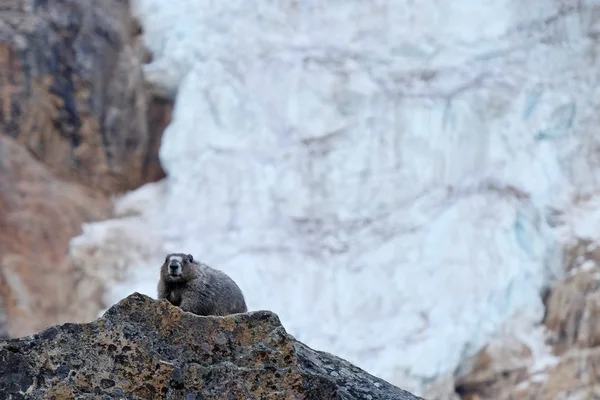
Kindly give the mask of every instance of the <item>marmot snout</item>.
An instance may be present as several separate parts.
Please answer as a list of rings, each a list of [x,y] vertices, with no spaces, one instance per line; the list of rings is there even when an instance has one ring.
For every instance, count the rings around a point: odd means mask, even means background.
[[[247,312],[247,308],[242,291],[232,279],[222,271],[212,268],[200,262],[195,261],[191,254],[177,253],[167,255],[161,268],[160,279],[158,285],[158,299],[166,299],[172,304],[186,311],[199,315],[224,315]]]

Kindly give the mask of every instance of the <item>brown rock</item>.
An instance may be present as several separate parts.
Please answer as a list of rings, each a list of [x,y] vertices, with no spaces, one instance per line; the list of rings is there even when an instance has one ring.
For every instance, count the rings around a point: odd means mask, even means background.
[[[532,359],[532,352],[530,348],[516,338],[512,337],[492,342],[484,347],[467,363],[463,367],[466,371],[462,372],[460,377],[455,381],[461,391],[468,391],[472,388],[476,388],[487,383],[495,381],[514,373],[522,374],[531,365]]]
[[[567,249],[565,258],[568,275],[553,286],[546,300],[546,315],[544,323],[549,334],[547,341],[557,358],[555,364],[537,371],[531,371],[533,361],[528,354],[514,358],[514,362],[523,364],[521,369],[499,368],[511,357],[485,357],[486,353],[485,348],[479,355],[479,364],[458,380],[458,391],[464,400],[502,400],[517,399],[532,400],[543,399],[600,398],[600,251],[593,243],[583,240]]]
[[[599,300],[600,292],[600,281],[597,277],[600,271],[597,267],[590,270],[583,270],[557,284],[552,290],[547,301],[547,312],[545,324],[556,335],[552,343],[555,347],[556,353],[560,354],[572,346],[583,347],[592,347],[600,344],[600,332],[597,321],[600,316]]]
[[[564,261],[565,271],[568,272],[580,267],[585,261],[589,261],[600,262],[600,246],[588,239],[581,239],[576,242],[566,247],[565,252]]]
[[[47,170],[44,165],[32,158],[27,151],[5,135],[0,135],[0,228],[0,292],[9,324],[9,333],[13,336],[31,333],[62,320],[70,319],[75,316],[69,311],[74,300],[70,290],[82,276],[75,273],[65,259],[69,239],[80,232],[82,222],[105,218],[110,215],[110,204],[106,197],[78,184],[62,181]],[[81,304],[82,310],[86,310],[86,304]]]
[[[164,127],[169,123],[172,104],[156,97],[143,79],[141,65],[148,56],[140,41],[141,27],[130,15],[128,1],[110,0],[101,2],[68,0],[44,1],[6,0],[0,9],[0,334],[24,335],[63,321],[81,321],[93,319],[100,308],[103,283],[83,269],[66,261],[69,239],[79,234],[83,222],[107,218],[110,214],[109,194],[134,188],[165,176],[157,156]],[[83,297],[73,288],[90,288]]]
[[[462,366],[463,371],[459,371],[456,381],[456,391],[460,394],[462,399],[495,399],[499,397],[506,386],[513,386],[528,376],[528,369],[532,364],[532,351],[528,346],[514,337],[493,341],[480,350],[474,357]]]
[[[566,266],[567,276],[553,287],[546,301],[546,315],[544,323],[554,335],[551,342],[557,355],[572,347],[587,348],[595,347],[600,344],[600,326],[598,322],[600,315],[600,246],[588,240],[581,240],[566,249]]]
[[[465,400],[511,400],[515,399],[524,400],[541,400],[594,399],[600,397],[600,347],[591,349],[574,349],[567,352],[562,355],[558,364],[537,373],[526,375],[509,374],[502,378],[488,383],[485,387],[481,386],[477,392],[472,392],[461,397]]]
[[[202,317],[185,312],[165,301],[156,301],[147,296],[134,293],[109,309],[100,319],[88,324],[66,324],[49,328],[33,336],[0,342],[0,398],[25,399],[24,393],[30,398],[40,399],[54,396],[58,399],[85,398],[170,399],[256,399],[323,400],[327,399],[416,400],[422,399],[396,387],[331,354],[314,350],[287,334],[277,315],[266,310],[220,317]]]
[[[594,399],[600,397],[600,349],[595,348],[591,349],[575,349],[564,354],[561,358],[559,364],[535,376],[531,377],[525,382],[505,394],[502,399],[514,398],[531,400],[538,399]]]
[[[14,138],[63,179],[76,180],[89,186],[111,192],[128,190],[165,176],[158,161],[157,149],[169,109],[162,104],[154,105],[150,94],[144,84],[141,67],[142,48],[139,38],[139,24],[130,16],[128,1],[111,0],[103,2],[64,0],[32,2],[30,6],[28,0],[12,0],[0,9],[0,130]],[[162,113],[166,116],[156,116],[152,124],[148,124],[148,113]]]

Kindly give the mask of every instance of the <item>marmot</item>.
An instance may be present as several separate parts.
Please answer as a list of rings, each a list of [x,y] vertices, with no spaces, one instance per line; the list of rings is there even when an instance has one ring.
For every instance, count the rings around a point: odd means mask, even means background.
[[[157,289],[159,300],[166,299],[172,304],[179,307],[185,311],[204,316],[213,315],[221,316],[231,314],[248,312],[242,291],[232,279],[222,271],[214,269],[200,262],[194,261],[192,254],[172,253],[167,255],[161,269],[160,278]]]

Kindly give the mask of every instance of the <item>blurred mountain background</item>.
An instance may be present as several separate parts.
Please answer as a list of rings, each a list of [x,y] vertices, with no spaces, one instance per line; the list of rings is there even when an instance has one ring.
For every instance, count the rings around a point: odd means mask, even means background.
[[[312,347],[335,354],[396,385],[428,399],[579,399],[600,397],[600,325],[597,321],[600,308],[600,176],[599,91],[600,4],[591,0],[460,0],[230,1],[9,0],[0,10],[0,336],[28,335],[55,323],[92,321],[108,307],[135,290],[155,297],[160,264],[168,251],[185,252],[231,275],[244,291],[249,308],[276,311],[289,333]]]

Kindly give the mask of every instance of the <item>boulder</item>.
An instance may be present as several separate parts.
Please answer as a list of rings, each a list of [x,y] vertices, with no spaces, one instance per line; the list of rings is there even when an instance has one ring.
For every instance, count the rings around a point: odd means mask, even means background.
[[[43,398],[164,399],[364,399],[415,400],[420,398],[396,387],[331,354],[311,349],[288,334],[276,314],[268,311],[257,311],[220,317],[204,317],[185,312],[165,301],[158,301],[138,293],[134,293],[107,310],[101,318],[86,324],[69,323],[48,328],[32,336],[0,341],[0,398]]]

